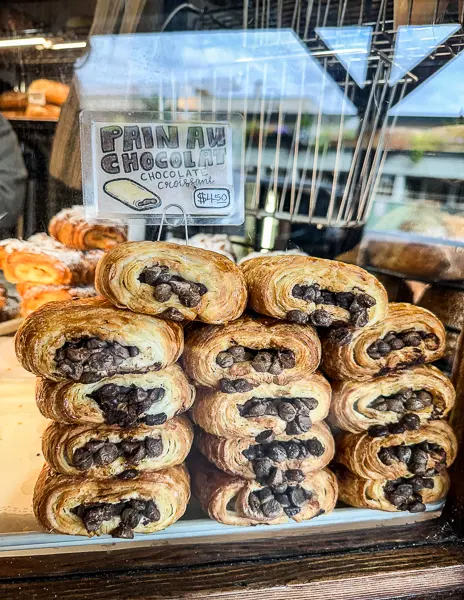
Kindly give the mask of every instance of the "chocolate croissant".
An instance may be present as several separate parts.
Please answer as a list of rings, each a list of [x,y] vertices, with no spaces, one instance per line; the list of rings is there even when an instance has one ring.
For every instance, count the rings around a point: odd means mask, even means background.
[[[332,400],[330,410],[330,423],[347,432],[360,433],[375,425],[398,423],[406,415],[414,414],[418,416],[422,425],[432,419],[446,418],[455,404],[455,391],[449,379],[436,368],[430,365],[424,365],[361,382],[355,381],[337,381],[332,383]]]
[[[251,481],[224,473],[203,459],[196,459],[192,465],[192,488],[204,511],[213,519],[223,524],[243,526],[265,523],[270,524],[286,523],[290,518],[297,522],[307,520],[332,511],[336,503],[338,492],[336,477],[327,469],[308,474],[301,482],[273,492],[270,487],[260,485],[257,481]]]
[[[187,418],[179,416],[160,425],[152,427],[139,425],[127,430],[123,430],[104,425],[96,427],[88,425],[71,426],[52,422],[45,431],[42,441],[42,449],[44,457],[52,469],[65,475],[80,475],[84,473],[89,477],[100,478],[119,476],[126,478],[133,478],[143,471],[157,471],[182,464],[189,453],[193,440],[193,428]]]
[[[232,261],[217,253],[193,247],[169,243],[144,241],[145,242],[130,242],[120,245],[108,252],[99,264],[96,279],[97,291],[117,306],[128,308],[136,312],[155,315],[177,321],[198,319],[208,323],[225,323],[238,318],[245,310],[247,298],[246,286],[240,270]]]
[[[201,386],[218,388],[227,393],[246,392],[263,383],[282,385],[308,375],[317,369],[321,356],[321,344],[313,327],[287,323],[273,319],[256,319],[249,316],[245,316],[225,326],[200,326],[192,328],[186,335],[185,350],[182,358],[185,372]]]
[[[55,382],[45,379],[38,379],[36,393],[37,406],[43,415],[60,423],[75,424],[111,425],[126,428],[132,428],[143,424],[151,426],[158,425],[189,409],[194,401],[195,388],[190,384],[179,366],[175,364],[160,371],[137,374],[121,374],[92,383],[87,384],[68,381]]]
[[[445,470],[428,477],[413,476],[405,478],[401,477],[397,479],[364,479],[352,473],[347,469],[337,466],[335,470],[337,476],[339,488],[339,499],[350,506],[394,512],[401,511],[408,511],[414,513],[426,511],[425,504],[439,501],[445,497],[449,489],[450,483],[448,474]]]
[[[18,284],[17,288],[20,287],[19,293],[21,297],[21,309],[20,307],[21,316],[26,317],[43,305],[49,302],[64,301],[68,301],[74,299],[96,297],[96,290],[91,286],[77,287],[58,285],[42,285]]]
[[[275,435],[268,431],[263,432],[256,440],[248,438],[233,438],[229,439],[215,436],[199,430],[196,436],[195,444],[198,449],[208,460],[227,473],[247,479],[258,479],[261,483],[270,481],[273,485],[276,477],[280,477],[275,471],[280,470],[286,478],[285,473],[289,473],[289,477],[298,480],[305,473],[313,472],[321,469],[328,465],[333,458],[335,451],[335,444],[330,430],[325,423],[320,422],[314,425],[308,432],[295,436],[284,434]]]
[[[126,241],[127,237],[127,228],[120,222],[102,221],[89,217],[85,217],[84,206],[74,206],[71,208],[67,208],[61,211],[52,218],[49,224],[49,234],[54,238],[69,248],[77,250],[85,250],[98,249],[107,250],[118,244]]]
[[[93,283],[96,266],[103,253],[99,251],[93,251],[85,253],[67,248],[55,240],[43,234],[36,234],[27,241],[15,240],[3,246],[0,259],[4,273],[5,279],[11,283],[21,283],[26,282],[30,283],[56,285],[87,285]]]
[[[385,317],[388,301],[386,291],[378,280],[360,267],[339,262],[307,256],[291,255],[265,255],[245,261],[241,266],[247,284],[249,296],[249,306],[258,313],[303,324],[308,323],[322,327],[328,327],[334,324],[349,324],[356,328],[374,324]]]
[[[90,383],[118,373],[140,373],[162,369],[176,361],[183,349],[183,331],[179,325],[151,317],[117,309],[99,297],[65,302],[46,304],[25,319],[17,333],[15,343],[17,357],[24,368],[37,375],[56,381],[68,379],[85,383]]]
[[[403,425],[397,433],[390,432],[386,426],[376,426],[371,428],[368,433],[357,434],[349,433],[343,433],[337,441],[337,461],[343,464],[351,471],[357,475],[366,479],[394,479],[416,475],[429,477],[449,466],[455,461],[457,450],[457,440],[449,424],[444,421],[432,421],[420,428],[412,429],[413,424],[417,425],[418,419],[417,415],[410,415],[410,419],[403,423],[411,427],[407,430]],[[399,428],[396,424],[391,428]]]
[[[117,478],[107,479],[96,479],[85,476],[77,477],[54,473],[49,467],[45,466],[40,475],[35,487],[33,501],[34,512],[40,525],[48,531],[74,535],[92,536],[110,534],[114,537],[125,538],[133,538],[134,533],[152,533],[164,529],[178,520],[185,512],[190,496],[190,484],[188,472],[183,465],[157,472],[143,471],[134,479],[126,480]]]
[[[441,322],[428,310],[406,303],[390,303],[387,318],[373,326],[362,330],[333,330],[323,342],[323,353],[322,368],[332,379],[345,379],[363,381],[417,365],[437,361],[445,352],[445,331]]]
[[[195,423],[210,434],[227,438],[253,438],[266,431],[271,430],[276,434],[285,433],[290,436],[299,435],[309,431],[313,423],[323,420],[328,414],[331,396],[330,384],[318,372],[285,385],[263,384],[247,392],[231,394],[213,390],[198,389],[196,401],[191,410],[191,415]]]

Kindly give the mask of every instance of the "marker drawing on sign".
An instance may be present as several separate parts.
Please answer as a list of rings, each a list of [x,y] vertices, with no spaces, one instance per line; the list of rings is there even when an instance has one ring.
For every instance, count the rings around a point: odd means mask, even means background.
[[[129,179],[123,178],[119,178],[105,183],[103,187],[104,192],[114,199],[131,208],[138,211],[143,211],[156,208],[161,205],[161,198],[143,186]]]

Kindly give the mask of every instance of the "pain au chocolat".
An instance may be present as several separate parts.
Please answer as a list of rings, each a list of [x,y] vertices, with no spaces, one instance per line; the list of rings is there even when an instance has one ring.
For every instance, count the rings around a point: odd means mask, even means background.
[[[351,506],[362,508],[367,508],[391,512],[404,511],[415,513],[425,511],[425,504],[439,501],[445,497],[449,489],[450,484],[449,477],[446,471],[436,473],[430,477],[413,476],[394,479],[364,479],[340,465],[336,465],[335,471],[337,475],[339,490],[339,497],[341,501]]]
[[[116,306],[177,321],[198,319],[207,323],[225,323],[238,318],[245,310],[247,299],[246,286],[241,272],[234,262],[220,254],[194,247],[162,242],[143,241],[121,244],[108,252],[99,263],[96,276],[96,286],[98,291]]]
[[[288,472],[290,479],[298,480],[305,473],[314,472],[327,466],[334,456],[335,450],[335,444],[329,428],[325,423],[320,422],[315,424],[308,432],[297,435],[289,435],[284,433],[276,435],[268,429],[256,438],[223,438],[199,430],[195,440],[196,447],[208,460],[227,473],[249,479],[257,479],[261,482],[270,480],[273,485],[277,484],[277,470],[281,470],[285,478]]]
[[[423,365],[392,373],[365,381],[333,381],[332,386],[332,399],[329,417],[331,424],[345,431],[356,433],[363,432],[375,425],[386,425],[400,422],[405,415],[413,414],[418,416],[421,424],[425,424],[431,419],[440,419],[448,416],[455,403],[455,391],[449,379],[436,368],[431,365]]]
[[[141,374],[120,374],[88,384],[69,381],[54,382],[46,379],[38,379],[36,391],[36,400],[39,409],[44,416],[61,423],[76,424],[109,425],[130,428],[140,425],[158,425],[189,409],[194,401],[195,389],[188,381],[180,367],[175,364],[160,371],[152,371]]]
[[[80,477],[70,476],[55,473],[46,465],[40,475],[35,487],[33,501],[34,512],[39,523],[48,531],[73,535],[94,536],[110,534],[114,537],[131,538],[137,533],[152,533],[164,529],[178,520],[185,512],[190,496],[190,481],[187,469],[183,466],[174,467],[157,472],[149,471],[141,472],[135,479],[125,480],[117,478],[105,479],[96,479],[84,475]]]
[[[431,421],[426,425],[413,429],[419,419],[415,416],[417,420],[409,419],[399,428],[396,424],[389,427],[383,426],[374,426],[367,432],[359,434],[343,433],[337,441],[337,461],[343,464],[352,472],[361,477],[368,479],[394,479],[416,475],[430,477],[450,466],[455,461],[457,450],[457,441],[452,429],[446,421]]]
[[[15,343],[18,360],[26,370],[54,381],[69,379],[76,381],[90,383],[115,374],[126,373],[141,373],[162,369],[176,361],[183,349],[183,333],[181,325],[115,308],[109,303],[99,298],[93,298],[46,304],[26,318],[17,332]]]
[[[195,326],[187,333],[182,361],[186,373],[201,386],[218,388],[227,393],[246,392],[263,383],[282,385],[313,373],[319,365],[321,354],[320,340],[312,326],[305,326],[284,322],[274,319],[256,318],[246,316],[224,326]]]
[[[59,473],[77,476],[84,474],[89,477],[100,478],[110,478],[116,476],[133,480],[142,471],[158,471],[182,464],[189,453],[193,440],[193,427],[186,417],[178,416],[158,426],[138,425],[129,429],[120,429],[105,425],[96,426],[84,425],[74,426],[52,422],[46,430],[42,440],[42,450],[45,459],[52,469]]]
[[[339,336],[337,329],[331,332],[323,341],[323,353],[322,368],[332,379],[345,379],[361,381],[425,363],[433,362],[443,355],[445,348],[445,331],[441,322],[428,310],[406,303],[389,303],[388,313],[385,319],[368,328],[350,331],[348,336]]]
[[[222,472],[202,458],[196,458],[192,463],[192,489],[203,509],[210,517],[223,524],[243,526],[265,523],[270,524],[284,523],[292,519],[298,523],[332,511],[336,503],[338,492],[336,477],[328,469],[306,474],[304,480],[297,484],[289,486],[282,494],[274,494],[268,486],[264,486],[253,480],[248,480]]]
[[[216,390],[198,389],[197,398],[191,410],[191,415],[195,423],[209,433],[226,438],[253,438],[267,430],[271,430],[276,434],[286,433],[291,436],[305,433],[310,430],[313,423],[323,420],[329,412],[331,393],[330,383],[318,372],[285,384],[264,383],[247,392],[226,393]]]
[[[258,313],[303,324],[309,323],[321,327],[328,327],[335,324],[362,327],[372,325],[385,317],[388,301],[386,291],[378,280],[360,267],[335,261],[300,255],[273,255],[257,257],[243,262],[241,266],[247,284],[249,296],[249,306]]]

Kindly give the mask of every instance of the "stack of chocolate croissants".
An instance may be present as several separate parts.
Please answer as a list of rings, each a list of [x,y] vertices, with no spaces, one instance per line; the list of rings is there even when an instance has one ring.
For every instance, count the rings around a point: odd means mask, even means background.
[[[403,304],[388,304],[386,292],[377,279],[359,267],[305,256],[289,255],[259,256],[238,266],[225,256],[202,249],[162,242],[128,242],[113,247],[101,258],[96,271],[96,288],[101,297],[47,304],[27,318],[16,335],[16,352],[23,366],[38,376],[37,403],[42,413],[53,421],[42,440],[46,465],[37,483],[34,498],[35,515],[45,528],[63,533],[123,537],[157,531],[175,522],[184,513],[190,496],[190,478],[184,463],[195,436],[195,451],[188,459],[194,493],[209,516],[224,524],[247,525],[307,520],[332,510],[338,497],[352,505],[390,510],[425,510],[424,503],[443,497],[447,489],[446,467],[454,460],[457,442],[445,419],[454,404],[453,386],[433,367],[424,364],[436,360],[444,349],[443,327],[430,312]],[[333,470],[326,468],[335,455],[334,437],[324,420],[328,415],[334,427],[347,431],[341,434]],[[194,425],[182,413],[188,410]],[[318,368],[332,379],[332,386]]]
[[[35,234],[27,240],[9,239],[0,242],[0,267],[7,281],[16,285],[16,289],[20,298],[20,314],[25,317],[47,302],[92,297],[96,295],[94,285],[95,271],[98,261],[106,250],[126,240],[126,229],[120,222],[100,221],[85,217],[83,206],[75,206],[69,209],[64,209],[52,218],[49,224],[49,235],[42,233]]]

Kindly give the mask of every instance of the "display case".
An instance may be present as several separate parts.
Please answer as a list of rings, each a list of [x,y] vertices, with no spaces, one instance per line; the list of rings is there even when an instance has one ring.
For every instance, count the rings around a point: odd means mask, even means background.
[[[463,303],[464,257],[462,82],[462,33],[464,6],[456,0],[291,0],[200,3],[92,0],[10,2],[0,8],[0,311],[0,586],[2,598],[197,598],[460,598],[464,597],[462,413],[464,409]]]

